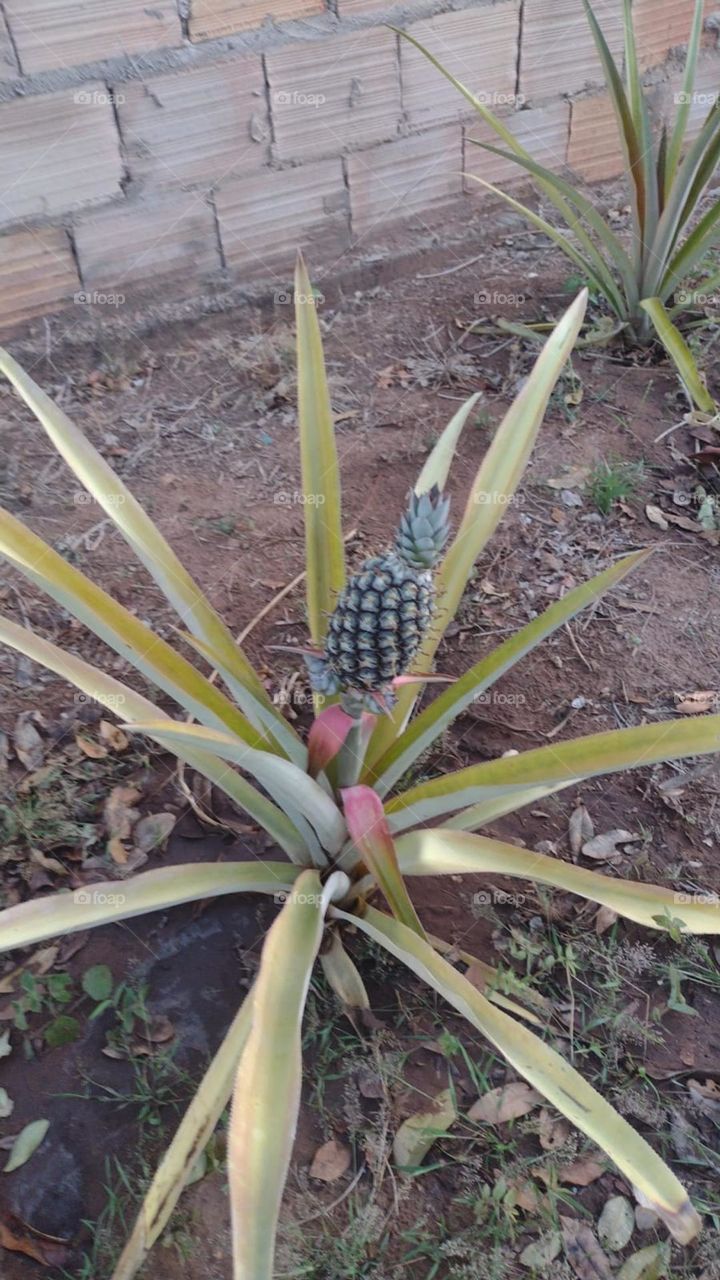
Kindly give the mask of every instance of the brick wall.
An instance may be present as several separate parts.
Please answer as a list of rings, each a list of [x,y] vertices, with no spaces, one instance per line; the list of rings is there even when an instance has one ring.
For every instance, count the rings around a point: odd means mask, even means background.
[[[586,180],[611,178],[623,169],[608,97],[579,0],[361,0],[83,0],[0,0],[0,328],[9,332],[33,318],[75,305],[83,316],[118,303],[190,297],[247,281],[285,287],[289,265],[299,242],[331,272],[350,253],[363,252],[403,218],[430,224],[450,202],[483,199],[481,183],[518,181],[517,169],[472,145],[470,139],[496,140],[463,100],[414,48],[383,24],[389,20],[408,29],[511,126],[534,156],[555,169],[568,165]],[[668,55],[687,37],[694,0],[634,0],[640,57],[654,82],[677,89],[677,58]],[[621,0],[595,0],[611,49],[622,48]],[[716,26],[710,21],[702,82],[717,83]],[[720,0],[705,0],[708,19],[720,9]]]

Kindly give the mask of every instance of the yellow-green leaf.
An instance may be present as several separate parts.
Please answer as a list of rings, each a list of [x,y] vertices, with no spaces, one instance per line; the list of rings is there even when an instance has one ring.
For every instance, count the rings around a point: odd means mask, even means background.
[[[297,338],[298,405],[306,547],[306,580],[308,613],[312,642],[319,647],[324,641],[327,619],[345,579],[345,563],[341,516],[341,487],[333,420],[325,367],[316,298],[303,260],[299,256],[295,276],[295,306]]]
[[[606,906],[629,919],[652,929],[663,928],[663,919],[692,933],[720,934],[720,903],[715,895],[690,894],[622,878],[615,879],[555,858],[491,838],[448,830],[440,829],[405,833],[395,841],[399,865],[404,875],[447,875],[489,873],[522,878],[573,893]]]
[[[252,1026],[237,1072],[230,1123],[228,1165],[233,1233],[234,1280],[272,1280],[274,1250],[278,1217],[297,1124],[302,1078],[301,1051],[301,1022],[312,970],[321,940],[324,904],[319,876],[313,871],[302,872],[294,889],[266,937],[254,991]]]
[[[605,1152],[664,1221],[675,1238],[684,1244],[693,1239],[700,1229],[700,1219],[680,1182],[644,1139],[634,1131],[623,1117],[558,1053],[530,1031],[491,1004],[467,979],[434,952],[430,945],[405,926],[368,907],[365,917],[353,920],[360,929],[404,963],[472,1023],[532,1086]],[[333,913],[340,919],[352,919],[337,908]]]

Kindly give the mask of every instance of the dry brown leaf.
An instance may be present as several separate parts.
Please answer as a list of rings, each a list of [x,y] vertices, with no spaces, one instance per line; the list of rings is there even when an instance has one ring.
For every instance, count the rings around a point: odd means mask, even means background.
[[[44,854],[41,850],[34,847],[30,849],[30,855],[31,861],[48,871],[64,876],[68,874],[67,868],[57,859]]]
[[[606,1167],[592,1157],[582,1157],[556,1170],[549,1171],[543,1168],[539,1167],[534,1170],[535,1175],[548,1184],[558,1181],[569,1185],[586,1186],[600,1178],[606,1171]]]
[[[28,960],[0,978],[0,994],[8,994],[14,992],[20,977],[24,972],[28,971],[39,977],[48,972],[55,962],[59,950],[58,945],[54,944],[40,949],[30,956]]]
[[[606,1202],[598,1220],[598,1234],[600,1241],[605,1248],[612,1252],[620,1252],[628,1245],[635,1228],[635,1217],[632,1205],[626,1196],[617,1195],[609,1198]]]
[[[127,840],[140,815],[140,810],[135,808],[135,804],[142,794],[136,787],[121,786],[112,788],[102,811],[111,844],[116,840],[120,841]],[[123,861],[127,859],[127,850],[123,850],[126,858],[115,859],[115,861]],[[111,854],[115,855],[110,848]]]
[[[315,1153],[309,1172],[312,1178],[325,1182],[333,1182],[345,1174],[350,1166],[351,1160],[351,1152],[347,1146],[333,1139],[323,1144]]]
[[[82,753],[89,758],[97,760],[103,759],[108,756],[108,751],[106,747],[81,733],[75,733],[75,743]]]
[[[547,1151],[554,1151],[564,1145],[570,1135],[571,1129],[569,1122],[561,1117],[554,1117],[544,1108],[540,1111],[538,1134],[541,1147]]]
[[[618,913],[611,908],[606,906],[601,906],[598,910],[595,917],[595,930],[597,935],[602,935],[618,921]]]
[[[146,815],[138,821],[133,833],[134,846],[142,853],[147,854],[153,849],[165,843],[176,824],[176,816],[167,812],[160,812],[155,814]]]
[[[413,1169],[418,1167],[436,1140],[448,1130],[457,1117],[457,1113],[453,1093],[449,1088],[435,1096],[433,1109],[412,1115],[402,1123],[395,1136],[393,1144],[393,1156],[398,1169]]]
[[[114,862],[120,865],[126,864],[128,860],[128,851],[119,836],[113,836],[108,842],[108,851]]]
[[[713,1079],[707,1079],[703,1082],[697,1079],[689,1079],[686,1083],[691,1096],[705,1114],[716,1117],[720,1117],[720,1086]]]
[[[160,1014],[152,1016],[149,1022],[144,1025],[140,1032],[141,1037],[151,1043],[166,1043],[172,1040],[175,1036],[175,1028],[171,1021],[163,1014]]]
[[[516,1081],[490,1091],[479,1098],[468,1111],[468,1119],[494,1124],[499,1124],[523,1117],[543,1102],[543,1096],[523,1081]]]
[[[568,1261],[580,1280],[613,1280],[613,1274],[609,1260],[591,1229],[578,1220],[561,1215],[560,1219],[562,1228],[565,1252]]]
[[[669,527],[665,513],[657,506],[649,503],[645,508],[645,514],[650,523],[657,526],[663,531],[667,531]]]
[[[586,807],[581,804],[576,807],[569,819],[569,839],[571,851],[575,855],[579,854],[582,846],[594,837],[594,826],[590,815]]]
[[[32,713],[25,712],[18,716],[13,733],[13,744],[16,755],[27,770],[36,770],[43,764],[45,751],[43,740],[31,719]]]
[[[63,1267],[68,1259],[70,1251],[69,1246],[66,1242],[40,1233],[31,1228],[14,1215],[9,1212],[0,1219],[0,1246],[6,1250],[23,1254],[48,1267]]]
[[[701,690],[685,695],[674,694],[677,700],[675,710],[678,714],[687,715],[693,715],[702,714],[716,710],[720,701],[720,692],[713,690]]]
[[[637,841],[641,837],[623,829],[613,829],[595,836],[582,845],[582,856],[601,861],[617,860],[622,854],[617,845]]]
[[[102,719],[99,726],[100,737],[113,752],[119,753],[126,750],[129,745],[129,739],[122,729],[118,726],[106,720]]]

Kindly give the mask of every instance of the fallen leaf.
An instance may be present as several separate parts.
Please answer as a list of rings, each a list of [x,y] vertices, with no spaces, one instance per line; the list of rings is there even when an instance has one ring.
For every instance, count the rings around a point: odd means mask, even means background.
[[[553,1151],[563,1146],[570,1134],[571,1130],[569,1122],[560,1117],[553,1117],[550,1112],[543,1108],[540,1113],[538,1134],[541,1147],[547,1151]]]
[[[616,1280],[659,1280],[669,1274],[670,1256],[670,1248],[667,1240],[647,1246],[630,1256],[623,1264],[617,1273]]]
[[[135,847],[141,852],[146,854],[166,841],[175,826],[176,816],[167,812],[160,812],[142,817],[134,829],[133,836]]]
[[[152,1016],[139,1033],[141,1037],[151,1043],[155,1043],[160,1044],[167,1043],[175,1038],[175,1029],[173,1023],[164,1014],[158,1014]]]
[[[8,1161],[4,1167],[3,1172],[10,1173],[27,1162],[43,1141],[49,1128],[49,1119],[39,1119],[28,1124],[17,1136],[13,1144]]]
[[[333,1139],[325,1143],[316,1151],[309,1171],[310,1177],[325,1182],[333,1182],[345,1174],[350,1166],[351,1160],[351,1152],[347,1146]]]
[[[0,994],[9,994],[14,992],[18,982],[23,973],[30,972],[37,976],[41,976],[48,972],[55,963],[59,949],[58,945],[54,944],[39,949],[31,955],[27,961],[13,969],[0,980]]]
[[[108,755],[108,751],[106,747],[90,738],[84,734],[75,733],[75,743],[82,753],[89,758],[97,760],[106,758]]]
[[[562,476],[545,481],[549,487],[558,490],[579,488],[584,486],[590,473],[590,467],[575,467]]]
[[[101,719],[99,726],[100,739],[114,752],[119,753],[125,751],[129,745],[129,739],[126,733],[116,725],[106,720]]]
[[[641,1232],[645,1232],[656,1229],[659,1221],[659,1216],[653,1210],[642,1205],[636,1205],[635,1210],[635,1218],[637,1229]]]
[[[47,855],[37,848],[30,848],[30,855],[31,861],[48,871],[64,876],[68,874],[67,868],[57,859]]]
[[[14,1102],[9,1096],[6,1089],[0,1086],[0,1119],[6,1119],[11,1115],[14,1109]]]
[[[669,527],[668,522],[663,511],[657,505],[648,504],[645,508],[645,514],[650,523],[654,524],[663,531],[667,531]]]
[[[568,1261],[580,1280],[613,1280],[613,1273],[608,1259],[591,1229],[578,1220],[561,1215],[561,1220],[565,1253]]]
[[[120,837],[114,836],[108,841],[108,851],[115,862],[120,865],[127,863],[128,857],[128,851]]]
[[[8,771],[10,750],[10,741],[8,735],[2,730],[0,730],[0,774]]]
[[[594,826],[588,810],[584,805],[578,805],[570,816],[568,827],[570,847],[573,854],[578,855],[583,845],[592,839],[594,835]]]
[[[134,806],[142,793],[137,788],[127,785],[120,785],[113,788],[105,802],[103,812],[104,819],[109,837],[123,840],[128,838],[140,817],[140,813]]]
[[[10,1033],[9,1029],[7,1029],[0,1033],[0,1059],[1,1059],[10,1055],[12,1051],[12,1047],[10,1043]]]
[[[436,1140],[448,1130],[457,1117],[455,1102],[452,1092],[448,1089],[438,1094],[434,1100],[434,1106],[432,1110],[415,1114],[404,1121],[396,1133],[393,1145],[393,1154],[396,1165],[401,1169],[414,1169],[418,1167]]]
[[[82,987],[85,994],[98,1003],[108,999],[112,995],[113,985],[113,978],[111,969],[105,964],[96,964],[86,970],[82,979]]]
[[[592,1157],[587,1157],[579,1159],[561,1167],[558,1171],[549,1172],[542,1168],[537,1168],[534,1173],[548,1184],[555,1180],[569,1185],[586,1186],[595,1181],[606,1172],[606,1167]]]
[[[615,924],[619,918],[618,913],[608,906],[600,906],[595,917],[595,930],[597,935],[600,936]]]
[[[621,852],[617,846],[639,840],[640,836],[621,829],[612,829],[594,837],[582,845],[582,855],[593,859],[605,861],[620,858]]]
[[[560,1232],[552,1231],[532,1242],[519,1254],[519,1262],[523,1265],[542,1274],[547,1274],[546,1270],[549,1265],[560,1253],[562,1246],[562,1237]]]
[[[490,1091],[479,1098],[468,1111],[468,1119],[478,1120],[493,1124],[501,1124],[521,1117],[527,1114],[543,1101],[542,1095],[523,1081],[517,1081]]]
[[[714,1117],[720,1117],[720,1087],[712,1078],[702,1082],[696,1079],[689,1079],[686,1084],[693,1099],[705,1114]]]
[[[685,695],[675,694],[676,700],[675,710],[678,714],[687,715],[696,715],[716,710],[720,701],[720,693],[715,690],[701,690]]]
[[[24,712],[17,718],[13,735],[13,745],[17,756],[27,770],[36,770],[43,764],[45,751],[44,743],[37,729],[30,718],[32,713]]]
[[[69,1257],[69,1246],[63,1241],[40,1233],[23,1223],[14,1215],[9,1213],[0,1220],[0,1246],[6,1250],[23,1254],[45,1266],[57,1268],[63,1267]]]
[[[613,1252],[618,1252],[624,1249],[629,1242],[635,1227],[635,1217],[633,1208],[629,1200],[623,1196],[614,1196],[607,1200],[600,1215],[598,1222],[598,1234],[600,1241],[604,1247]]]

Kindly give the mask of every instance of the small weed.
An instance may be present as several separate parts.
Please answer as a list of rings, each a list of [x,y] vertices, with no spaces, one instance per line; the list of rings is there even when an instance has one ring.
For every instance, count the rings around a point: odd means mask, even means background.
[[[644,476],[644,465],[640,462],[627,462],[615,459],[598,461],[588,478],[587,487],[588,495],[599,512],[604,516],[608,516],[616,502],[633,496]]]

